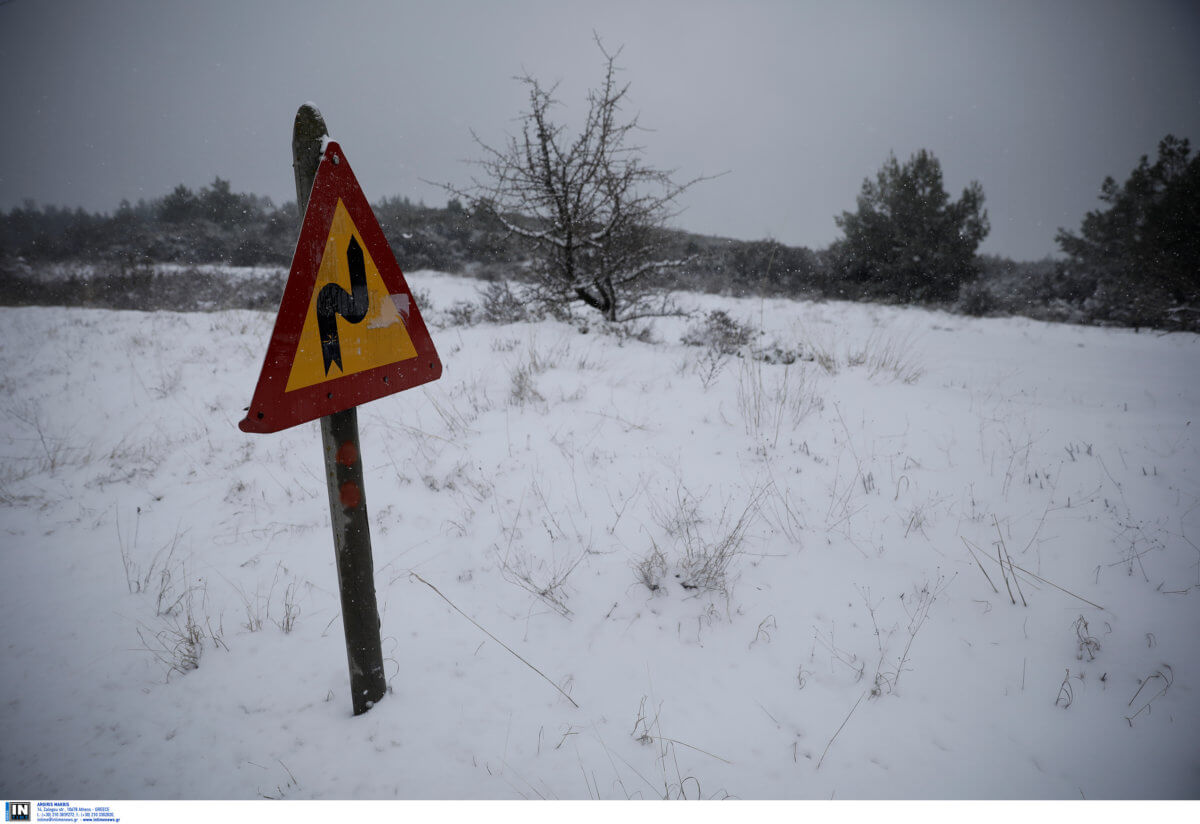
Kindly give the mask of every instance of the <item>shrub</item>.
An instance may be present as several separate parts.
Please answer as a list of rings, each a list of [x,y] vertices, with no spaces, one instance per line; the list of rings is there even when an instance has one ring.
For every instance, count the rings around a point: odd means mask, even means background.
[[[481,298],[480,313],[485,322],[500,324],[509,324],[534,319],[528,304],[511,286],[509,282],[499,280],[491,282],[479,292]]]
[[[713,310],[708,313],[705,318],[689,327],[681,338],[681,342],[690,346],[705,346],[725,355],[736,354],[752,342],[755,332],[750,326],[731,317],[724,310]]]
[[[989,315],[996,311],[998,303],[988,284],[977,280],[961,284],[958,300],[954,308],[958,312],[976,317],[981,317]]]

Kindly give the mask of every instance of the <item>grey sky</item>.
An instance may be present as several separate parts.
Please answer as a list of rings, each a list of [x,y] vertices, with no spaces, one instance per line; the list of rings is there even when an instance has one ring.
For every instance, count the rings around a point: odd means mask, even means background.
[[[640,112],[647,159],[684,177],[729,172],[689,192],[676,225],[689,231],[822,247],[840,236],[832,218],[853,206],[861,184],[894,151],[900,160],[925,147],[939,158],[954,197],[973,178],[983,185],[993,230],[981,250],[1031,260],[1058,251],[1052,239],[1059,226],[1076,229],[1107,174],[1120,179],[1169,132],[1200,144],[1200,2],[1137,2],[725,2],[642,0],[548,0],[407,2],[262,0],[11,0],[0,5],[0,70],[4,126],[0,131],[0,209],[25,200],[110,211],[122,200],[161,197],[180,182],[197,189],[219,174],[239,190],[270,196],[276,203],[294,199],[289,134],[296,107],[311,99],[345,149],[369,200],[396,195],[441,205],[446,195],[420,179],[464,183],[472,170],[461,161],[479,156],[468,130],[499,144],[527,101],[514,76],[526,72],[559,85],[562,119],[577,117],[603,66],[591,33],[624,50],[618,62],[630,84],[631,112]]]

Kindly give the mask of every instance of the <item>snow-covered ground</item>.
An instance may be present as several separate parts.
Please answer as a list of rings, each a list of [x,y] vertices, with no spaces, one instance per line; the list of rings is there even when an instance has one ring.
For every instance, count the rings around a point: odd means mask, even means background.
[[[149,271],[168,276],[187,276],[193,274],[218,276],[229,282],[234,282],[287,276],[287,268],[269,265],[247,266],[235,266],[220,264],[190,264],[158,263],[122,272],[112,264],[97,265],[73,261],[39,263],[35,266],[19,265],[16,273],[45,282],[63,281],[73,277],[85,281],[100,281],[113,274],[126,274],[130,271]]]
[[[0,309],[0,567],[4,673],[0,697],[0,794],[36,798],[1006,798],[1197,798],[1200,775],[1200,339],[851,304],[686,297],[700,311],[719,308],[763,331],[758,342],[800,352],[792,366],[747,361],[679,342],[694,320],[659,321],[652,344],[557,323],[443,327],[444,309],[477,296],[474,281],[416,272],[446,373],[439,382],[367,405],[359,414],[390,695],[366,715],[352,718],[318,424],[257,437],[239,432],[274,318],[266,313],[170,314],[47,308]]]

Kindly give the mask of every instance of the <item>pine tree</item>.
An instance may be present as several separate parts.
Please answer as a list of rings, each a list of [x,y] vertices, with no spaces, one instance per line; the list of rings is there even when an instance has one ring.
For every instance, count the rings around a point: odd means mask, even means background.
[[[975,251],[990,229],[984,205],[984,194],[979,182],[973,181],[954,202],[944,188],[940,162],[924,148],[902,165],[891,154],[874,180],[864,180],[855,212],[845,212],[834,220],[846,236],[834,245],[834,258],[844,277],[858,284],[865,297],[894,297],[906,302],[951,300],[957,297],[960,285],[975,276]]]
[[[1113,319],[1135,322],[1155,322],[1153,307],[1169,303],[1179,305],[1200,301],[1200,154],[1190,158],[1190,141],[1168,135],[1159,143],[1157,161],[1152,165],[1145,154],[1122,186],[1110,176],[1104,180],[1099,197],[1108,207],[1086,214],[1078,235],[1061,228],[1055,238],[1068,259],[1069,274],[1096,282],[1093,302],[1104,302]],[[1124,316],[1139,308],[1137,315]]]

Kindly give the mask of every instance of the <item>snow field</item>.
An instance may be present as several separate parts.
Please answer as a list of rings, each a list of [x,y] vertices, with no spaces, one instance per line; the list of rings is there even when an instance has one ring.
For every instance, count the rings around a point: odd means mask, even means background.
[[[1200,339],[851,304],[682,296],[701,313],[719,308],[760,331],[756,344],[798,354],[790,365],[749,360],[678,342],[696,320],[659,320],[650,343],[557,323],[444,326],[454,301],[476,299],[477,282],[433,273],[412,274],[446,370],[440,381],[358,410],[390,695],[366,715],[352,719],[318,425],[253,437],[236,429],[257,377],[274,317],[259,312],[181,314],[3,308],[0,452],[0,614],[6,638],[0,782],[7,796],[98,798],[1195,798],[1200,792],[1200,640],[1200,484],[1195,415],[1200,406]]]

